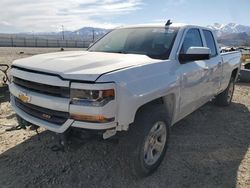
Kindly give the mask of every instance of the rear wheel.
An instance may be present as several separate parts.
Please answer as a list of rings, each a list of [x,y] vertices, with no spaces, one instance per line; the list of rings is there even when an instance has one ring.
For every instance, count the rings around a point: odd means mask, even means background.
[[[234,91],[235,85],[235,80],[232,76],[231,78],[227,88],[220,94],[216,96],[215,100],[215,104],[219,106],[227,106],[231,104],[232,99]]]
[[[166,112],[162,106],[152,106],[144,110],[138,114],[135,121],[133,125],[131,125],[131,129],[128,133],[128,137],[125,138],[129,149],[128,153],[129,157],[128,160],[130,168],[137,177],[141,177],[146,176],[150,174],[156,170],[162,161],[165,155],[167,149],[169,134],[169,127],[168,120],[166,116]]]

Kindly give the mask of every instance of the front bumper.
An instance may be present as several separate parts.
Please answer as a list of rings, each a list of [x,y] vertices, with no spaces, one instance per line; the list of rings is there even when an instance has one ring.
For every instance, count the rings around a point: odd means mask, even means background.
[[[34,117],[26,113],[17,107],[15,103],[14,96],[11,96],[11,104],[14,111],[23,119],[30,123],[38,126],[43,127],[51,131],[58,133],[62,133],[66,131],[69,127],[74,127],[86,129],[97,130],[103,130],[115,128],[118,125],[114,122],[108,123],[91,123],[85,122],[75,121],[71,119],[68,119],[64,124],[60,125],[54,124]]]
[[[21,94],[28,94],[30,99],[26,103],[50,110],[55,111],[66,112],[70,114],[72,113],[75,114],[79,112],[83,112],[94,115],[98,114],[102,114],[108,117],[116,117],[115,112],[116,114],[116,102],[112,101],[106,105],[102,107],[92,107],[72,105],[70,103],[70,98],[63,98],[54,96],[50,96],[42,93],[35,92],[19,86],[14,83],[9,84],[9,88],[11,95],[11,103],[14,111],[23,119],[30,123],[47,129],[54,132],[61,133],[65,132],[69,127],[74,127],[93,130],[103,130],[112,129],[116,128],[117,124],[117,120],[107,123],[97,123],[78,121],[71,119],[70,116],[66,118],[64,123],[59,125],[34,116],[31,114],[26,112],[20,108],[17,104],[15,99],[19,98]],[[100,87],[104,87],[104,84],[95,84],[96,86],[100,85]],[[87,85],[86,87],[93,86],[91,85]],[[45,110],[45,115],[47,114]]]

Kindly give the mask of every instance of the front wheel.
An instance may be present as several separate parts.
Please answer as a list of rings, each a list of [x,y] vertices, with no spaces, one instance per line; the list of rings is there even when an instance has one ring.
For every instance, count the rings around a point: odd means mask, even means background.
[[[215,100],[215,104],[219,106],[227,106],[231,104],[232,99],[234,91],[235,85],[235,80],[232,76],[231,78],[227,88],[221,93],[220,94],[216,96]]]
[[[169,125],[165,110],[162,106],[153,106],[146,109],[139,113],[135,121],[130,130],[126,141],[130,149],[128,153],[130,166],[134,174],[139,177],[147,176],[156,170],[161,163],[165,155],[167,149],[169,134]]]

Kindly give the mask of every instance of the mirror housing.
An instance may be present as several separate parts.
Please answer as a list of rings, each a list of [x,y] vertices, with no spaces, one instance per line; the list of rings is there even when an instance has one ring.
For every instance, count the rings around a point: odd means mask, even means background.
[[[209,48],[205,47],[189,47],[186,53],[183,53],[179,54],[179,60],[181,64],[182,62],[182,64],[190,61],[205,60],[210,59],[211,51]]]

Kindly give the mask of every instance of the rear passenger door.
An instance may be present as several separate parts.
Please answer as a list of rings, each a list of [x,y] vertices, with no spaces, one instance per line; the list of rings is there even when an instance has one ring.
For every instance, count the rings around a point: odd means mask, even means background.
[[[209,73],[208,71],[208,75],[209,77],[208,82],[208,90],[207,90],[210,97],[211,97],[217,94],[219,91],[221,85],[222,67],[222,60],[218,51],[217,48],[214,36],[212,32],[208,30],[203,29],[202,32],[203,32],[204,42],[206,47],[210,48],[211,52],[211,55],[209,60],[206,60],[207,65]]]

